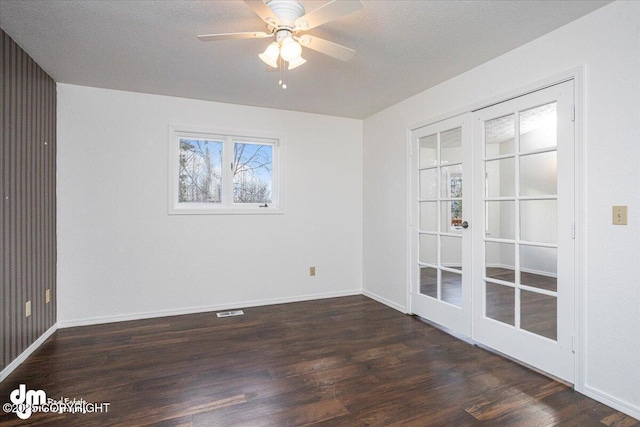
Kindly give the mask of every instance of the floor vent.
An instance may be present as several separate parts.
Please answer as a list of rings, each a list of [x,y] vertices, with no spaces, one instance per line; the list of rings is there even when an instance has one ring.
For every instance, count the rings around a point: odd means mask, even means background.
[[[241,310],[232,310],[234,311],[230,311],[220,312],[216,313],[217,317],[219,318],[228,317],[239,316],[244,315],[244,312]]]

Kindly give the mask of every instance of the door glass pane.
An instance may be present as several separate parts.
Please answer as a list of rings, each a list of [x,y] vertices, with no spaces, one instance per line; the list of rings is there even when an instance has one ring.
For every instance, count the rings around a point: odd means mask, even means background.
[[[179,180],[179,203],[221,203],[221,187],[222,141],[215,141],[180,138]]]
[[[454,165],[456,166],[441,167],[441,180],[442,185],[441,192],[441,198],[447,198],[462,197],[462,165]]]
[[[514,153],[515,145],[515,118],[514,114],[497,118],[485,122],[485,156],[488,158],[496,157],[501,155],[512,154]]]
[[[419,170],[420,188],[420,199],[433,199],[437,198],[438,194],[438,168],[433,169]]]
[[[436,166],[438,162],[437,151],[437,138],[436,133],[419,139],[419,167],[422,168]]]
[[[485,282],[486,290],[486,311],[485,316],[492,319],[511,325],[515,325],[514,321],[515,315],[515,290],[514,288],[488,282]]]
[[[485,242],[485,273],[486,277],[505,281],[515,283],[515,245],[510,243]]]
[[[557,291],[557,248],[550,248],[520,245],[520,254],[521,284],[553,291]]]
[[[550,147],[555,147],[557,144],[557,107],[556,102],[544,105],[520,112],[520,152],[524,152],[534,150]]]
[[[448,233],[455,233],[460,234],[462,231],[462,200],[456,200],[458,201],[441,202],[441,232]]]
[[[520,202],[520,240],[542,243],[557,243],[557,200],[528,200]]]
[[[442,266],[459,270],[462,270],[462,237],[441,236],[441,258]]]
[[[515,239],[515,201],[491,201],[489,202],[485,202],[487,216],[485,225],[486,229],[486,236],[491,238],[510,239]]]
[[[555,340],[557,339],[557,297],[545,295],[522,290],[520,294],[521,328],[530,332]]]
[[[430,264],[437,265],[437,236],[430,234],[419,234],[419,262]]]
[[[462,274],[441,270],[441,300],[460,307],[462,306]]]
[[[486,166],[485,189],[487,197],[507,197],[515,195],[515,157],[505,159],[489,161],[486,162]]]
[[[524,196],[557,195],[557,151],[522,156],[520,158],[520,195]]]
[[[420,222],[419,227],[421,231],[429,231],[434,232],[438,231],[437,228],[437,202],[419,202],[420,216]]]
[[[441,137],[440,148],[441,164],[446,165],[444,164],[461,163],[462,161],[462,150],[461,127],[442,132],[440,136]]]
[[[433,298],[437,298],[437,269],[429,267],[420,267],[420,293],[424,295],[429,296]]]

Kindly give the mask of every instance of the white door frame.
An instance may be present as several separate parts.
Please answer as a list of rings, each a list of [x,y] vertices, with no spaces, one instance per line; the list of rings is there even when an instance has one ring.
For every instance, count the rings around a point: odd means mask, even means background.
[[[483,108],[570,80],[574,80],[575,130],[574,172],[575,192],[574,196],[575,216],[575,320],[574,324],[575,332],[575,364],[574,389],[580,392],[585,392],[585,343],[586,329],[585,318],[586,296],[584,286],[586,279],[586,241],[584,232],[586,223],[585,212],[585,179],[586,151],[583,147],[585,130],[584,115],[584,66],[580,66],[509,91],[462,107],[446,113],[433,116],[407,125],[405,133],[406,165],[405,169],[407,222],[405,227],[406,233],[406,283],[405,287],[406,299],[405,313],[411,314],[411,278],[412,258],[410,216],[412,204],[411,193],[411,185],[412,175],[410,153],[412,141],[411,135],[413,130],[456,116]]]

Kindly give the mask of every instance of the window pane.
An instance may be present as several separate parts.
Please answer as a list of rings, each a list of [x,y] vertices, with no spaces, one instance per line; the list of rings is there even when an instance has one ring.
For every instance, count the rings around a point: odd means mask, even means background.
[[[520,196],[557,195],[557,153],[553,151],[544,153],[522,156],[520,158]]]
[[[436,166],[438,161],[437,150],[437,140],[436,133],[419,139],[419,167],[422,168],[433,166]]]
[[[437,198],[438,194],[437,187],[438,189],[438,172],[437,168],[433,169],[420,170],[419,174],[420,184],[420,193],[419,195],[420,199],[433,199]]]
[[[485,273],[487,277],[513,283],[515,283],[515,245],[510,243],[486,242],[485,245]]]
[[[486,220],[486,225],[485,235],[490,238],[515,239],[515,201],[491,201],[485,203],[487,219]]]
[[[520,296],[521,302],[521,328],[530,332],[555,340],[557,339],[557,297],[521,290]]]
[[[419,260],[421,263],[432,264],[437,264],[437,236],[429,234],[420,234],[419,239]]]
[[[486,317],[508,324],[513,326],[515,317],[515,289],[510,287],[504,286],[497,284],[485,282],[486,288]]]
[[[520,239],[526,241],[542,243],[557,243],[557,200],[528,200],[520,202]]]
[[[441,198],[455,198],[462,197],[462,180],[463,178],[462,165],[453,165],[455,166],[441,167]]]
[[[453,233],[462,234],[462,221],[463,223],[462,214],[462,200],[457,200],[455,201],[441,202],[441,232],[448,233]]]
[[[437,269],[428,267],[420,267],[420,293],[424,295],[429,296],[433,298],[437,298]]]
[[[502,155],[514,153],[515,143],[515,122],[514,115],[512,114],[507,116],[496,118],[485,122],[485,156],[488,158],[496,157]]]
[[[221,187],[222,141],[214,141],[180,138],[179,174],[179,203],[221,203]]]
[[[485,178],[486,194],[487,197],[506,197],[515,195],[515,159],[511,157],[505,159],[489,161],[485,162],[486,168],[486,174]]]
[[[553,291],[557,291],[557,248],[552,248],[520,245],[520,254],[521,284]]]
[[[442,164],[462,163],[462,152],[461,127],[460,127],[440,133],[441,139],[441,151],[440,155]]]
[[[421,231],[427,231],[434,232],[438,231],[437,228],[437,202],[419,202],[420,210],[420,222],[419,227]]]
[[[441,270],[441,300],[460,307],[462,306],[462,274],[455,273]]]
[[[520,114],[520,151],[523,152],[550,147],[555,147],[557,144],[557,111],[556,102],[523,111]]]
[[[462,239],[459,237],[441,236],[441,260],[442,266],[454,269],[462,270]]]
[[[270,145],[251,143],[234,143],[234,150],[233,177],[234,199],[234,203],[271,203],[272,199],[272,175],[273,147]]]

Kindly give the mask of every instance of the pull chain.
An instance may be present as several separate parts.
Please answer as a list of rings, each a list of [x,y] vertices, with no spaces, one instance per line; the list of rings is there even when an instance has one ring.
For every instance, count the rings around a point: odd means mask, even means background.
[[[283,82],[283,75],[284,65],[284,61],[282,58],[278,58],[279,72],[280,77],[279,80],[279,85],[283,88],[281,89],[286,89],[287,87],[286,83]]]

